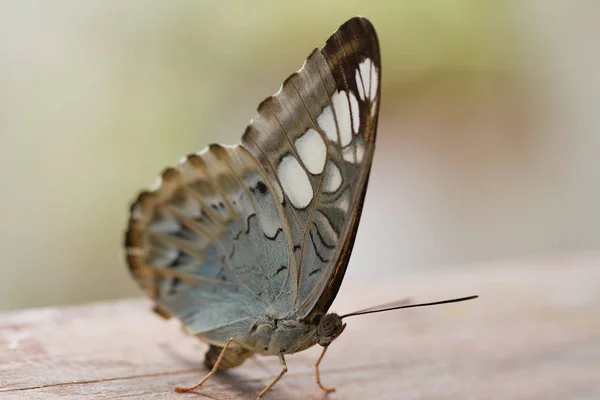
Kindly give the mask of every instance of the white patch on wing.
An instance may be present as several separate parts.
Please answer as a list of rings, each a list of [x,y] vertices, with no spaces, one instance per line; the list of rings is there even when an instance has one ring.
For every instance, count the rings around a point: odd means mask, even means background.
[[[363,139],[362,138],[358,138],[355,143],[356,149],[356,161],[357,163],[361,163],[363,159],[365,152],[365,144]]]
[[[308,176],[297,160],[292,155],[286,155],[281,161],[278,166],[277,173],[278,177],[283,189],[293,206],[297,208],[303,208],[310,204],[313,197],[312,187]]]
[[[364,156],[365,150],[365,143],[363,137],[357,137],[355,141],[355,145],[346,147],[342,151],[342,157],[345,161],[357,164],[362,162]]]
[[[266,189],[268,187],[264,181],[263,176],[257,173],[250,173],[246,179],[246,184],[250,189],[251,196],[253,197],[253,205],[251,209],[250,204],[244,204],[248,212],[246,216],[251,214],[253,208],[259,221],[260,227],[263,232],[266,236],[273,237],[277,234],[278,229],[282,227],[275,203],[276,199],[272,196],[272,191]]]
[[[273,237],[277,234],[278,229],[282,227],[281,222],[278,215],[274,215],[268,214],[261,210],[258,214],[259,222],[262,230],[266,236]]]
[[[352,163],[356,163],[355,153],[354,150],[354,146],[348,146],[342,150],[342,156],[345,161]]]
[[[350,204],[350,188],[347,188],[335,203],[335,206],[341,210],[345,212],[348,212]]]
[[[365,96],[363,84],[362,79],[360,75],[359,69],[357,69],[355,75],[356,84],[358,88],[359,94],[359,98],[360,96],[361,100],[365,100]]]
[[[360,115],[358,102],[356,98],[353,93],[350,91],[348,93],[349,96],[351,109],[352,117],[353,128],[354,134],[357,134],[359,130],[360,124]]]
[[[325,133],[328,138],[333,142],[337,142],[337,131],[335,122],[331,107],[332,106],[326,106],[323,110],[317,119],[317,122],[320,127]]]
[[[351,121],[350,109],[347,95],[345,91],[336,91],[332,97],[332,101],[336,115],[337,123],[339,130],[341,145],[343,147],[349,144],[352,140]]]
[[[324,177],[323,188],[323,192],[327,193],[331,193],[336,191],[340,187],[342,183],[342,178],[341,173],[337,166],[331,161],[328,161],[325,171]]]
[[[314,215],[314,220],[317,226],[317,228],[326,241],[328,245],[335,245],[338,239],[338,235],[332,226],[328,218],[321,212],[317,210]]]
[[[362,78],[363,83],[366,97],[370,94],[371,90],[371,74],[371,60],[367,58],[362,62],[359,64],[360,74]]]
[[[304,135],[296,139],[295,144],[297,150],[303,163],[312,174],[320,174],[324,169],[327,151],[326,145],[320,134],[312,128],[308,129]]]
[[[374,64],[372,64],[371,67],[371,79],[370,98],[371,100],[375,99],[376,93],[377,93],[378,83],[378,77],[376,69]]]
[[[372,117],[374,117],[376,113],[377,106],[377,102],[373,102],[372,107],[371,105],[371,110],[370,112]]]

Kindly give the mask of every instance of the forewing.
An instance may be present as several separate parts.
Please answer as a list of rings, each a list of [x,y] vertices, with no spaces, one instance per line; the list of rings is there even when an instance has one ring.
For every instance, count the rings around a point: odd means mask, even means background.
[[[286,282],[296,280],[290,274],[296,270],[288,240],[289,233],[280,219],[281,205],[274,187],[254,157],[241,146],[227,147],[212,145],[204,151],[184,158],[177,168],[166,169],[152,190],[141,193],[132,207],[128,231],[126,235],[127,258],[131,272],[145,292],[156,301],[159,311],[166,316],[177,316],[192,333],[200,334],[213,343],[222,345],[230,336],[244,340],[251,325],[279,295]]]
[[[293,310],[296,315],[309,318],[313,313],[326,311],[336,295],[348,263],[360,217],[374,150],[380,94],[380,58],[377,38],[373,27],[366,19],[359,17],[350,20],[328,39],[323,49],[313,51],[302,68],[287,79],[277,93],[260,104],[257,115],[248,127],[241,142],[259,162],[281,196],[284,225],[290,234],[297,271],[290,275],[297,279]],[[276,304],[286,296],[281,295],[276,299]],[[281,293],[293,293],[292,287]]]

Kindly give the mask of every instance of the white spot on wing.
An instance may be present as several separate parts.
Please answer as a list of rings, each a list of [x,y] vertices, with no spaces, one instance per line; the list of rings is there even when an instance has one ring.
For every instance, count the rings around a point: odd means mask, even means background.
[[[365,147],[364,140],[361,138],[359,136],[355,142],[355,146],[348,146],[342,150],[342,157],[345,161],[353,163],[361,163],[363,159],[365,151]]]
[[[355,153],[354,150],[354,146],[348,146],[342,150],[342,156],[345,161],[352,163],[356,163]]]
[[[353,130],[355,134],[357,134],[359,130],[360,122],[360,115],[358,102],[356,98],[353,93],[350,90],[348,93],[349,97],[352,115]]]
[[[311,128],[307,130],[305,134],[295,140],[295,145],[297,150],[303,163],[312,174],[320,174],[324,169],[327,151],[326,145],[322,137],[318,132]]]
[[[330,193],[334,192],[341,186],[342,180],[341,172],[338,168],[333,162],[329,161],[327,164],[324,175],[323,190],[326,193]]]
[[[269,215],[264,212],[258,212],[258,216],[261,228],[264,234],[270,237],[274,237],[277,233],[278,229],[281,228],[281,222],[277,215]]]
[[[297,208],[303,208],[310,204],[313,197],[313,193],[309,178],[305,171],[293,156],[287,155],[281,161],[278,166],[277,173],[278,177],[283,189],[293,206]]]
[[[328,218],[320,211],[316,211],[314,215],[314,220],[317,226],[317,228],[324,238],[329,239],[328,244],[333,245],[338,239],[338,235],[332,226]]]
[[[362,78],[365,92],[365,95],[369,96],[371,89],[370,90],[371,80],[371,60],[367,58],[362,62],[359,64],[360,74]]]
[[[347,145],[352,141],[351,120],[350,109],[347,95],[345,91],[340,91],[333,94],[332,101],[336,115],[337,122],[339,129],[341,143],[342,147]]]
[[[378,86],[378,77],[376,69],[374,64],[371,64],[371,83],[370,94],[370,98],[372,101],[375,97],[377,92]]]
[[[334,118],[332,113],[331,106],[326,106],[323,110],[317,119],[317,122],[320,127],[325,133],[328,138],[333,142],[337,142],[337,131]]]
[[[363,159],[365,152],[365,144],[362,138],[358,138],[355,143],[356,149],[356,161],[357,163],[361,163]]]
[[[372,117],[374,117],[376,113],[377,107],[377,102],[373,102],[372,107],[371,105],[371,110],[370,112]]]
[[[347,188],[344,192],[335,203],[336,207],[345,212],[348,212],[350,204],[350,188]]]
[[[274,237],[281,226],[281,221],[277,213],[276,202],[273,191],[269,190],[262,175],[256,172],[251,172],[245,179],[245,184],[248,189],[249,187],[250,195],[254,200],[250,200],[245,196],[239,196],[242,205],[245,211],[244,218],[246,218],[254,212],[258,219],[260,228],[264,234],[270,237]]]
[[[359,97],[363,100],[365,99],[365,95],[364,91],[363,84],[360,74],[359,69],[357,69],[355,75],[356,84],[358,88],[359,93]]]

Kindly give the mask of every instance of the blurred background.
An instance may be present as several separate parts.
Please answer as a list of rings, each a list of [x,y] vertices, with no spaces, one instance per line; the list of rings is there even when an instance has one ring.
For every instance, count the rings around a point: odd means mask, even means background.
[[[452,269],[465,264],[475,268],[494,268],[496,261],[600,252],[600,53],[597,3],[552,0],[490,1],[451,0],[366,3],[362,1],[246,2],[216,2],[148,0],[0,1],[0,255],[0,310],[84,302],[141,295],[125,268],[122,245],[128,207],[136,192],[152,183],[160,170],[212,142],[236,143],[261,100],[275,92],[286,77],[301,66],[304,58],[350,16],[365,15],[374,23],[381,40],[383,80],[378,144],[366,206],[345,285],[368,284],[374,274],[401,281],[402,275]]]

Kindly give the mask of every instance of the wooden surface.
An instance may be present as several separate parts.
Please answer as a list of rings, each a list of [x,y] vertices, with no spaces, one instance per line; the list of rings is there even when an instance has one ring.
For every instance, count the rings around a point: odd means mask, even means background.
[[[313,364],[318,355],[319,347],[287,357],[289,372],[265,399],[571,399],[600,399],[600,256],[534,262],[475,266],[404,277],[401,282],[366,282],[362,289],[357,283],[344,285],[334,309],[345,312],[410,295],[413,301],[427,301],[478,293],[482,298],[468,302],[437,307],[408,310],[349,319],[347,329],[332,345],[322,365],[323,384],[336,386],[338,391],[326,397],[314,383]],[[238,369],[218,374],[196,393],[176,394],[173,386],[193,384],[206,373],[202,363],[205,345],[181,332],[176,322],[161,320],[149,311],[149,302],[145,300],[120,301],[70,307],[27,310],[0,315],[0,399],[72,398],[83,399],[115,398],[164,399],[253,399],[279,370],[277,358],[268,357],[252,359]]]

